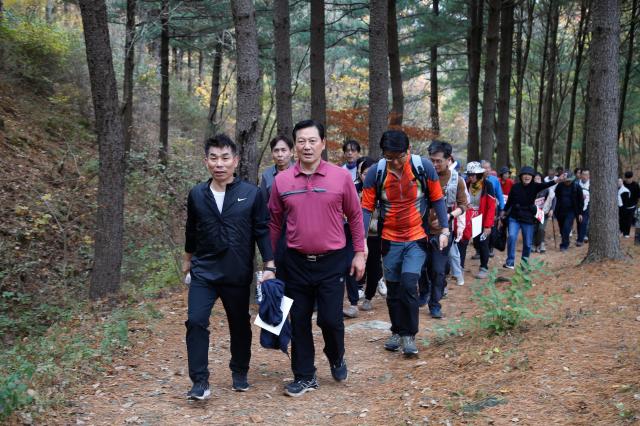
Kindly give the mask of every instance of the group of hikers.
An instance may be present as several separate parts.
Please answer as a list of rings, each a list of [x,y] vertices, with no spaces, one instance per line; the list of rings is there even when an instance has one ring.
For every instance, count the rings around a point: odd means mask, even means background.
[[[545,234],[549,221],[557,220],[561,237],[560,251],[569,250],[574,221],[577,225],[576,247],[588,242],[589,214],[589,170],[551,169],[545,177],[526,165],[519,170],[514,181],[509,166],[494,171],[489,161],[471,161],[462,170],[450,144],[436,139],[429,145],[427,158],[412,152],[407,134],[398,130],[386,130],[379,141],[382,158],[361,157],[361,145],[352,139],[343,144],[344,163],[341,167],[321,159],[326,146],[324,124],[308,119],[294,125],[293,140],[282,134],[269,142],[274,164],[263,172],[259,187],[235,176],[239,160],[237,145],[223,133],[208,139],[204,146],[204,162],[212,178],[193,187],[188,195],[183,272],[190,275],[186,332],[189,372],[193,385],[186,397],[200,401],[210,396],[208,363],[209,319],[215,301],[220,298],[226,312],[230,336],[232,390],[247,391],[252,337],[249,308],[256,244],[263,262],[261,316],[274,316],[273,326],[285,320],[279,308],[283,295],[294,300],[280,335],[260,339],[263,346],[286,350],[290,339],[293,381],[285,386],[284,394],[295,397],[318,388],[311,317],[317,311],[317,324],[321,330],[331,374],[336,381],[345,381],[348,375],[344,339],[344,317],[356,317],[360,311],[371,311],[376,291],[386,297],[391,332],[383,348],[411,357],[419,354],[415,339],[419,329],[419,307],[427,306],[431,318],[443,318],[441,302],[447,291],[446,278],[450,274],[458,285],[464,285],[465,258],[470,242],[481,265],[474,276],[478,279],[488,278],[490,260],[494,255],[492,241],[497,229],[507,236],[505,269],[515,269],[517,237],[522,234],[522,262],[527,262],[532,252],[545,253]],[[621,234],[628,238],[640,192],[629,171],[619,183],[618,198]],[[342,306],[346,287],[349,306]]]

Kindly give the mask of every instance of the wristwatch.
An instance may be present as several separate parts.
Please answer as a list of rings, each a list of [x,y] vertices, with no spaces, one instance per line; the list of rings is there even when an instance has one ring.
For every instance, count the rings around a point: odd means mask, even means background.
[[[267,271],[271,272],[276,273],[276,267],[270,267],[267,266],[263,267],[264,272],[265,271]]]

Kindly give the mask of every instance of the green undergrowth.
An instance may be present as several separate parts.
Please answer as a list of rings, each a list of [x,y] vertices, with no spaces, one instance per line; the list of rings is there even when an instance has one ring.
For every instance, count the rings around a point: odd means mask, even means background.
[[[512,276],[506,283],[498,285],[498,278],[496,268],[491,272],[487,282],[477,282],[472,286],[473,294],[472,299],[481,312],[472,318],[465,318],[449,321],[442,325],[437,325],[434,329],[434,338],[423,341],[426,346],[432,343],[443,343],[453,337],[466,334],[486,332],[490,335],[502,335],[519,329],[529,321],[539,319],[546,319],[548,314],[556,307],[560,299],[557,295],[546,296],[542,295],[532,296],[531,291],[535,285],[534,281],[538,276],[546,274],[543,261],[522,262],[516,267]]]

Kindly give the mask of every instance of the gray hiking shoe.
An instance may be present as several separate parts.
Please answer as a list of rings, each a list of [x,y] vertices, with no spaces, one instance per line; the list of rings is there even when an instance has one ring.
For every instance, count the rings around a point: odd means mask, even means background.
[[[399,334],[398,334],[393,333],[387,340],[384,345],[384,349],[391,351],[395,351],[399,350],[401,342],[401,338]]]
[[[414,356],[418,354],[418,350],[415,341],[415,337],[413,336],[401,336],[401,342],[403,354],[406,356]]]
[[[358,316],[358,310],[357,306],[351,305],[348,308],[344,309],[343,310],[343,314],[345,317],[352,318],[357,318]]]
[[[365,311],[370,311],[373,309],[372,302],[369,300],[365,299],[359,308],[360,310]]]
[[[487,278],[489,274],[487,269],[482,268],[481,267],[479,271],[475,276],[475,278],[482,279],[483,279]]]

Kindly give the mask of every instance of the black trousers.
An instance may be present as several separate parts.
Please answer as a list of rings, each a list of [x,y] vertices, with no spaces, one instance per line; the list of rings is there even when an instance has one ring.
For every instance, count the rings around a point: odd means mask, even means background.
[[[249,311],[250,283],[240,286],[235,286],[215,284],[195,280],[190,283],[188,298],[188,318],[185,324],[187,330],[186,339],[188,356],[189,376],[194,383],[208,381],[209,376],[208,363],[209,333],[209,320],[215,301],[220,297],[225,310],[229,326],[231,359],[229,365],[233,372],[244,373],[248,372],[251,355],[251,342],[252,336]]]
[[[631,227],[634,219],[635,209],[631,208],[619,207],[619,227],[622,234],[626,236],[630,235]]]
[[[366,263],[366,271],[365,269],[366,276],[365,299],[370,300],[374,297],[377,289],[377,285],[383,274],[382,268],[381,247],[381,239],[377,236],[369,236],[367,239],[367,244],[369,252]]]
[[[430,311],[441,308],[440,301],[443,296],[444,290],[446,286],[446,271],[449,260],[448,256],[451,245],[451,240],[449,245],[444,250],[440,250],[437,244],[437,239],[433,239],[428,246],[427,251],[427,257],[421,273],[419,284],[421,294],[425,293],[429,295],[428,300],[428,304]]]
[[[345,278],[349,264],[345,249],[337,250],[314,261],[291,249],[287,249],[284,260],[286,266],[285,295],[294,300],[290,314],[292,330],[292,345],[291,364],[295,379],[309,379],[315,376],[315,350],[312,331],[312,318],[314,305],[317,301],[317,325],[321,328],[325,345],[324,352],[331,365],[336,364],[344,357],[344,327],[342,305],[345,289]]]
[[[480,256],[480,268],[488,269],[488,265],[490,249],[490,237],[488,237],[483,240],[481,238],[483,234],[482,233],[473,238],[473,244]]]
[[[469,240],[461,240],[457,243],[460,256],[460,264],[462,269],[464,269],[467,249],[469,242]]]

